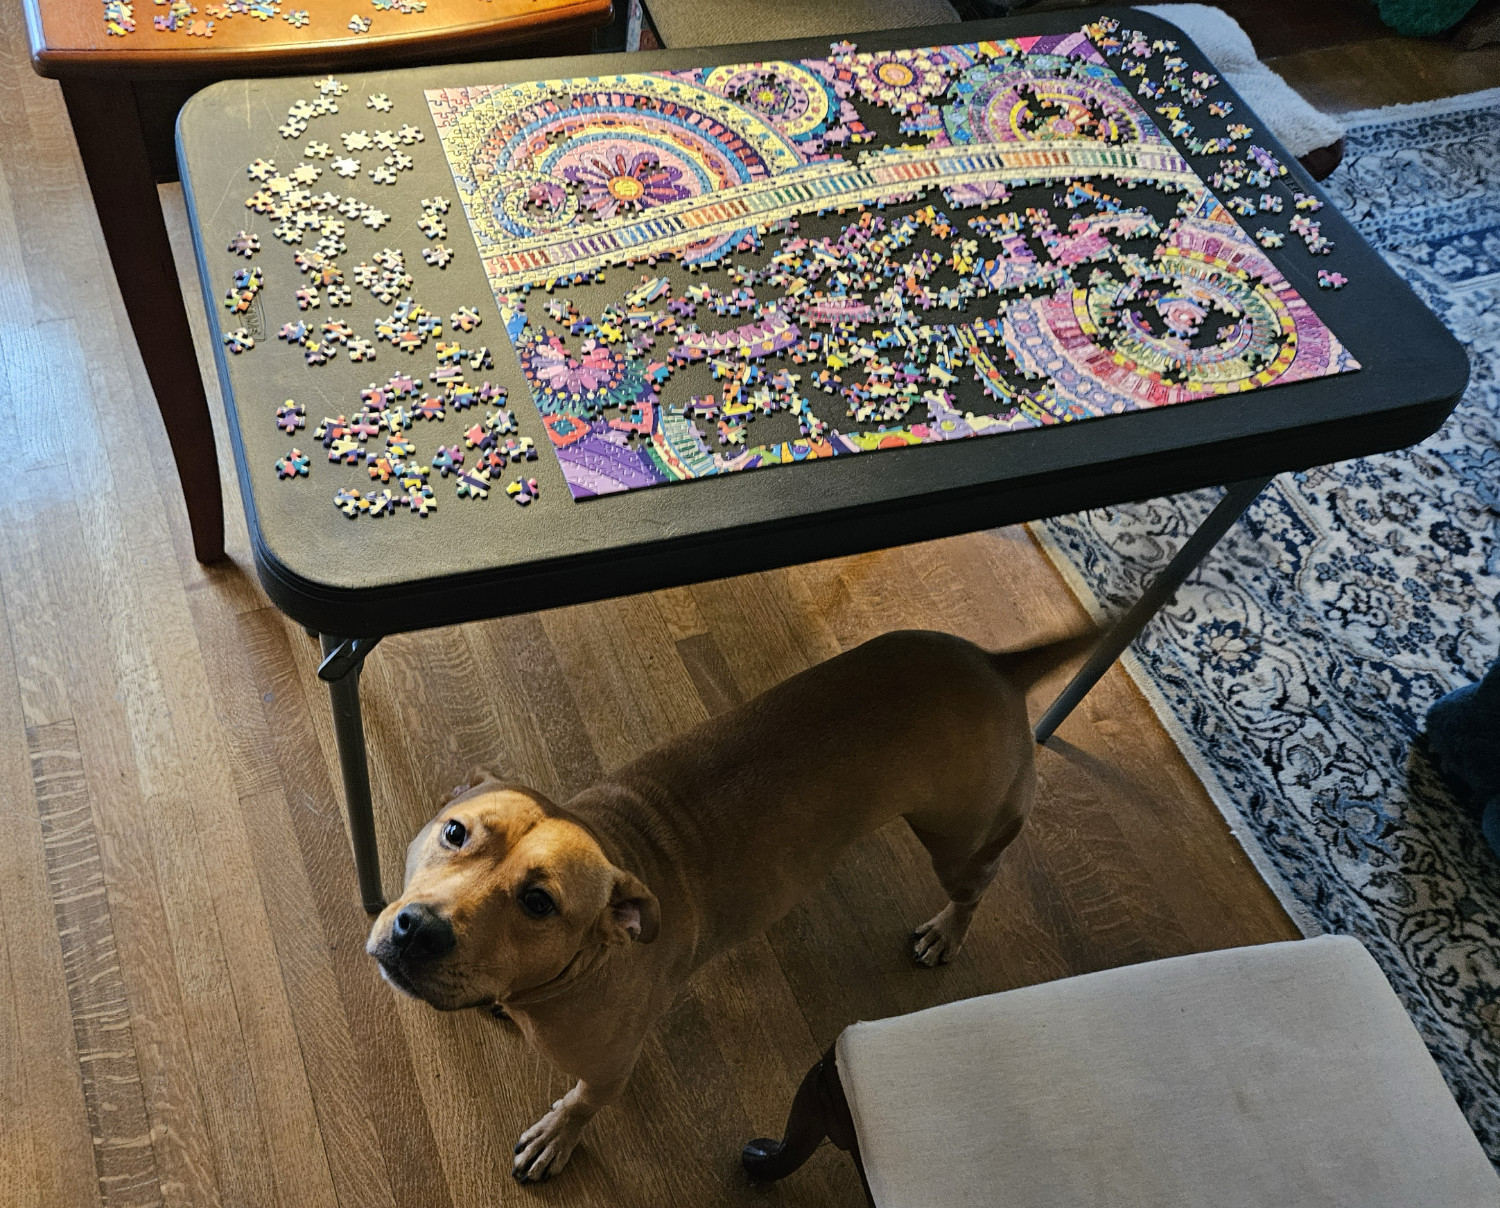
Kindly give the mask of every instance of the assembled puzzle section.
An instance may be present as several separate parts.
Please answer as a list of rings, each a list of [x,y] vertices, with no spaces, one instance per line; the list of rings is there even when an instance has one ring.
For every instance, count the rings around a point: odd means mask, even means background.
[[[1076,33],[870,53],[837,42],[827,58],[427,91],[427,100],[495,299],[575,499],[765,466],[1023,430],[1243,392],[1356,370],[1359,365],[1267,255],[1294,234],[1309,255],[1334,251],[1309,214],[1319,203],[1291,190],[1287,169],[1257,143],[1213,74],[1191,69],[1170,40],[1153,40],[1104,19]],[[1142,108],[1146,104],[1193,157],[1215,157],[1205,180]],[[1318,284],[1337,289],[1345,278],[1325,268]],[[428,238],[447,235],[437,214]]]

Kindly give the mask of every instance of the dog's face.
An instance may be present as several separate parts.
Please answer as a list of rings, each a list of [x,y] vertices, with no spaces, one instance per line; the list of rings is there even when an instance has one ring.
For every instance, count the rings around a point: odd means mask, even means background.
[[[488,779],[456,796],[414,839],[408,848],[404,891],[376,920],[366,946],[388,983],[442,1010],[455,1010],[504,1002],[509,995],[545,985],[563,973],[576,957],[606,945],[653,941],[660,923],[657,900],[638,878],[610,864],[595,839],[580,825],[562,816],[540,795]]]

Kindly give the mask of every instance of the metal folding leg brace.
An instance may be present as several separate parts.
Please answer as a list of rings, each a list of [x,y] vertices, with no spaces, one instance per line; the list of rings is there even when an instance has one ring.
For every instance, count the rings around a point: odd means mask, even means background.
[[[1267,476],[1230,484],[1218,504],[1127,614],[1109,630],[1083,667],[1057,698],[1036,727],[1035,739],[1044,744],[1078,704],[1160,609],[1171,600],[1186,579],[1272,480]]]
[[[385,907],[381,879],[359,693],[359,681],[364,659],[380,638],[344,639],[320,634],[323,659],[317,674],[328,684],[343,781],[350,834],[362,903],[368,913],[377,913]]]

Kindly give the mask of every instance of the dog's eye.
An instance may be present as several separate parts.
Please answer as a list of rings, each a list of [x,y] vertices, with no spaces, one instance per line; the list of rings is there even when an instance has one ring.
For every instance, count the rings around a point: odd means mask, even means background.
[[[520,898],[520,903],[525,911],[534,918],[542,918],[557,913],[556,904],[547,892],[539,888],[532,888],[524,892]]]
[[[451,820],[445,824],[442,833],[442,837],[445,843],[452,847],[457,848],[461,847],[467,837],[467,830],[461,822],[456,820]]]

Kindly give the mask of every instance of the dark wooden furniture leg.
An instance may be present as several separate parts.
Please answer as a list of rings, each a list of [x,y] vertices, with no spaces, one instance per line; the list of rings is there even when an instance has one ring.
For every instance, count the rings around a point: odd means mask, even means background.
[[[852,1117],[838,1074],[834,1050],[831,1046],[804,1077],[791,1106],[782,1141],[759,1137],[744,1146],[741,1157],[743,1167],[751,1179],[758,1181],[774,1181],[785,1177],[801,1167],[817,1148],[825,1137],[850,1154],[858,1171],[867,1201],[874,1208],[874,1204],[859,1153]]]
[[[132,88],[128,83],[74,78],[60,82],[120,291],[169,437],[191,525],[195,556],[202,563],[223,557],[223,506],[211,419],[162,211]]]

